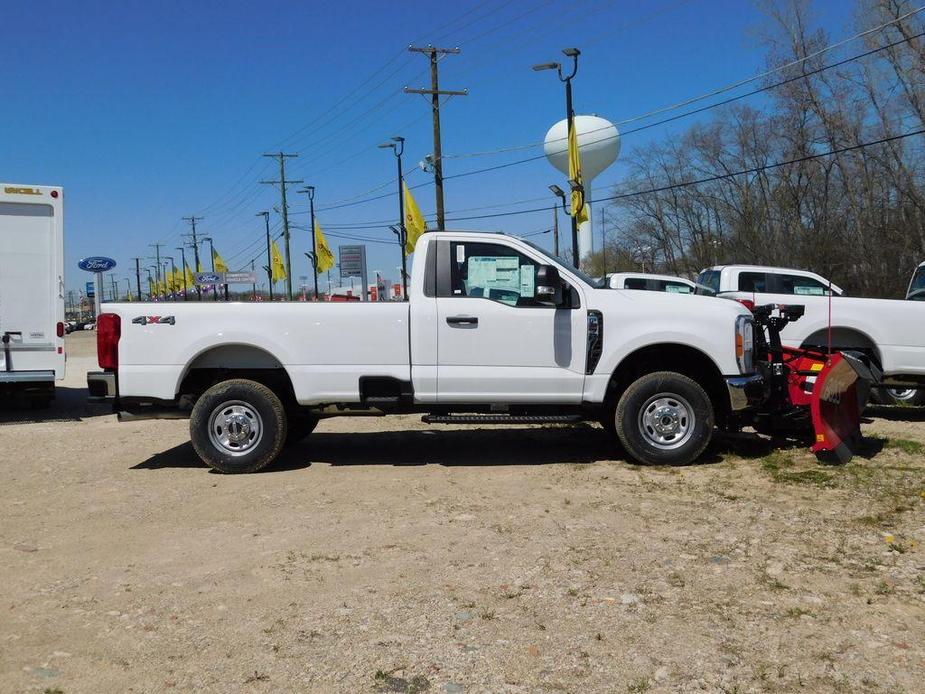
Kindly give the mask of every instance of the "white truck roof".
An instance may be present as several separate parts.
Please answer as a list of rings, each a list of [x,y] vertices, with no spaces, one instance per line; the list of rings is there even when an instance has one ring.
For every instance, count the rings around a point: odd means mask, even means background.
[[[737,277],[740,272],[761,272],[773,274],[791,274],[811,278],[825,285],[830,285],[834,293],[840,295],[844,293],[842,289],[823,276],[811,271],[793,268],[744,264],[728,264],[726,265],[718,265],[705,268],[700,272],[714,271],[726,274],[735,274]],[[721,286],[719,291],[728,291]]]

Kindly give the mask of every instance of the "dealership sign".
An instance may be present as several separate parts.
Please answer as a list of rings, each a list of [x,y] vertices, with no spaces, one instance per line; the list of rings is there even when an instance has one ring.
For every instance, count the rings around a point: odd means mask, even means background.
[[[339,262],[341,278],[361,277],[366,275],[366,247],[363,245],[339,245]]]
[[[235,272],[204,272],[194,273],[195,285],[241,284],[242,283],[251,284],[256,283],[256,273],[247,271],[239,271]]]
[[[83,270],[94,273],[100,273],[107,272],[117,266],[116,261],[107,257],[94,256],[81,259],[78,263],[78,267]]]

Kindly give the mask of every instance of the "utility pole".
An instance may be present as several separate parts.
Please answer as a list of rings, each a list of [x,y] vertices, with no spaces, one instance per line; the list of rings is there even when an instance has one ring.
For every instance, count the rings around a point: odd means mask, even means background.
[[[125,277],[127,278],[124,278],[127,284],[126,300],[128,301],[131,293],[131,280],[129,277]]]
[[[407,234],[404,211],[403,178],[402,156],[405,142],[404,137],[396,136],[391,138],[392,142],[380,144],[378,148],[391,148],[397,160],[398,184],[399,218],[399,230],[397,233],[401,250],[401,257],[402,263],[401,270],[402,274],[403,300],[407,300],[407,271],[406,244]]]
[[[423,47],[409,46],[409,52],[427,54],[430,62],[431,82],[431,89],[414,89],[404,86],[404,92],[411,94],[430,95],[432,109],[434,145],[433,160],[436,200],[436,221],[438,230],[445,230],[443,178],[440,120],[440,96],[464,96],[468,95],[468,88],[460,91],[452,90],[440,91],[438,76],[438,56],[461,53],[459,48],[437,48],[431,45]]]
[[[283,229],[285,248],[287,299],[292,302],[292,278],[290,244],[290,234],[286,196],[286,188],[287,184],[303,183],[302,179],[296,180],[287,180],[285,177],[285,159],[299,156],[296,154],[289,154],[281,152],[264,154],[263,156],[268,157],[277,158],[279,162],[280,177],[278,181],[261,181],[262,184],[271,184],[280,186],[281,196],[281,211],[283,223]]]
[[[307,194],[310,202],[310,224],[312,244],[312,263],[314,283],[314,300],[319,301],[318,287],[317,264],[317,244],[315,226],[314,204],[315,186],[307,186],[298,192]]]
[[[118,302],[118,288],[117,281],[114,274],[110,274],[111,285],[112,289],[112,302]]]
[[[263,216],[265,220],[266,234],[266,241],[268,264],[268,268],[272,268],[272,258],[271,243],[269,223],[269,211],[263,211],[255,214],[258,216]],[[272,273],[270,269],[268,271],[269,300],[273,302],[273,284]]]
[[[142,300],[142,296],[140,276],[141,269],[140,266],[140,262],[141,258],[137,257],[133,258],[135,262],[136,288],[138,298],[138,302]]]
[[[553,228],[554,250],[554,255],[559,256],[559,240],[558,217],[558,207],[553,205]]]
[[[254,260],[251,260],[251,271],[254,275],[255,280],[252,286],[252,297],[255,302],[257,298],[257,292],[256,277]]]
[[[202,217],[191,216],[182,218],[189,222],[191,226],[191,234],[182,235],[193,240],[191,244],[194,252],[195,272],[199,272],[200,265],[199,252],[199,248],[196,229],[196,222],[205,219]],[[199,301],[202,301],[201,288],[197,283],[196,288]],[[184,278],[186,268],[184,266]]]
[[[184,294],[184,302],[189,300],[188,292],[187,279],[187,266],[185,258],[185,247],[181,246],[182,247],[176,247],[176,250],[180,251],[181,255],[182,269],[183,282]]]

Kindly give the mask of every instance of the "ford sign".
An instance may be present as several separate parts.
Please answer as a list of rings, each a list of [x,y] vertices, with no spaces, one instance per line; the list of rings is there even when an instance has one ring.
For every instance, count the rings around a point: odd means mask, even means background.
[[[201,285],[224,284],[224,278],[222,273],[199,272],[195,274],[194,280],[197,285]]]
[[[112,269],[117,265],[116,261],[110,258],[94,256],[81,259],[78,263],[78,267],[83,270],[94,273],[99,273],[106,272]]]

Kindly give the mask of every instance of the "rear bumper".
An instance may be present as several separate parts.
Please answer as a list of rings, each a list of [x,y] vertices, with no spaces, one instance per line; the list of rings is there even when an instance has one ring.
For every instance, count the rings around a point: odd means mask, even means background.
[[[764,398],[765,387],[763,375],[754,374],[724,377],[729,395],[731,411],[736,412],[760,405]]]
[[[116,374],[113,372],[88,372],[87,377],[87,384],[89,393],[88,402],[95,403],[114,403],[117,395],[117,387]]]
[[[30,371],[0,371],[0,383],[49,383],[54,384],[55,378],[55,371],[51,370],[34,370]]]

